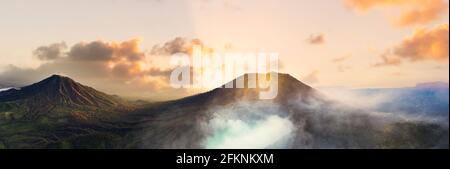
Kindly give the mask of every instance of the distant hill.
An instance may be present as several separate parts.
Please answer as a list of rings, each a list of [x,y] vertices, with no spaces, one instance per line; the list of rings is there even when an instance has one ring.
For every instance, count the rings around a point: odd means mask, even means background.
[[[449,113],[449,88],[448,83],[442,82],[433,82],[431,83],[426,83],[418,84],[414,87],[396,88],[367,89],[359,89],[351,91],[355,92],[362,96],[369,98],[373,96],[384,96],[388,98],[379,102],[377,106],[374,107],[375,111],[388,112],[406,113],[407,114],[425,116],[437,118],[448,121]]]
[[[449,83],[445,82],[430,82],[426,83],[420,83],[416,85],[416,88],[427,89],[447,89],[447,91],[449,87]]]

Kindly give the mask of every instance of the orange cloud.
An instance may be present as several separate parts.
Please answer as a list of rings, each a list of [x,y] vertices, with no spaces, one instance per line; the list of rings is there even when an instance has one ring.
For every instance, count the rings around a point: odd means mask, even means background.
[[[119,42],[112,42],[96,41],[85,43],[86,42],[81,42],[74,45],[67,54],[68,58],[73,61],[84,62],[97,62],[101,63],[117,78],[126,79],[140,77],[144,76],[146,74],[146,70],[143,69],[141,65],[146,62],[145,58],[146,58],[145,54],[140,48],[140,39],[132,39],[127,41]]]
[[[176,37],[176,38],[163,44],[163,45],[159,44],[152,47],[150,54],[152,55],[167,56],[178,53],[185,53],[191,55],[193,51],[193,46],[196,45],[201,47],[202,48],[202,52],[207,53],[211,53],[215,50],[214,49],[206,46],[204,44],[200,39],[191,39],[180,37]]]
[[[449,53],[449,24],[443,24],[429,30],[425,29],[418,29],[410,36],[406,38],[399,44],[387,52],[380,56],[384,61],[373,66],[398,65],[405,59],[411,61],[434,60],[443,63],[448,63]]]
[[[446,62],[449,57],[449,24],[443,24],[430,30],[422,29],[417,29],[413,35],[403,40],[394,50],[394,54],[400,57],[414,61],[423,60],[434,60],[442,62]]]
[[[308,43],[313,44],[323,44],[325,41],[325,35],[322,33],[321,33],[317,35],[310,35],[310,37],[308,39]]]
[[[135,97],[136,96],[141,97],[145,95],[149,97],[154,95],[158,99],[163,99],[186,96],[190,91],[183,89],[174,89],[170,87],[169,79],[172,69],[163,65],[152,63],[150,55],[140,48],[141,44],[139,39],[131,39],[131,40],[112,42],[99,40],[87,42],[80,42],[73,45],[69,46],[64,43],[56,43],[39,47],[32,52],[34,56],[46,62],[35,68],[22,68],[12,65],[8,67],[0,73],[0,78],[7,82],[2,84],[8,86],[21,86],[29,84],[54,74],[62,74],[69,76],[98,89],[105,92]],[[199,40],[190,40],[188,44],[203,45]],[[192,50],[187,48],[182,48],[187,51]]]
[[[417,8],[410,9],[405,11],[401,13],[400,17],[397,19],[396,23],[400,26],[406,26],[416,24],[423,24],[439,19],[448,9],[448,4],[447,4],[442,0],[427,0],[423,1],[420,1],[424,3],[418,3]]]
[[[406,26],[420,24],[425,24],[438,19],[442,17],[448,10],[448,4],[443,0],[344,0],[345,5],[350,8],[355,9],[359,11],[365,12],[373,8],[394,7],[400,8],[401,12],[399,16],[394,19],[394,24],[400,26]]]
[[[391,52],[390,50],[384,53],[380,56],[382,58],[382,62],[374,64],[373,66],[375,67],[388,66],[396,66],[401,64],[402,62],[403,61],[399,58],[391,54]]]
[[[350,8],[353,8],[360,11],[367,11],[371,8],[378,7],[390,6],[397,5],[403,5],[407,3],[412,0],[344,0],[345,5]]]
[[[95,41],[87,43],[83,42],[78,43],[73,46],[68,53],[69,58],[76,60],[91,61],[109,61],[113,60],[116,61],[125,60],[133,62],[141,60],[145,58],[145,54],[141,51],[139,47],[140,43],[140,39],[131,39],[131,40],[120,42],[111,42]]]

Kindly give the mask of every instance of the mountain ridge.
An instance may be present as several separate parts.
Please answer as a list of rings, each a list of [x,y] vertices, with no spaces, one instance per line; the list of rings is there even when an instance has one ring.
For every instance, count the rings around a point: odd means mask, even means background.
[[[116,115],[120,112],[128,112],[135,108],[133,104],[119,97],[101,92],[93,88],[81,84],[68,77],[57,75],[52,75],[52,76],[33,84],[19,88],[12,88],[8,90],[0,92],[0,114],[12,112],[8,115],[14,118],[12,119],[31,120],[36,120],[44,118],[48,118],[65,121],[70,119],[73,120],[101,120],[104,118],[110,118]]]
[[[264,76],[269,77],[270,73],[262,74],[252,73],[248,73],[238,77],[233,80],[226,83],[216,88],[206,92],[174,100],[176,102],[187,102],[191,103],[196,102],[207,102],[211,104],[216,104],[225,105],[237,100],[237,99],[251,101],[260,100],[259,96],[260,92],[268,90],[267,89],[259,87],[258,80],[259,78]],[[277,73],[278,78],[277,85],[277,95],[272,99],[267,99],[277,102],[287,103],[290,99],[298,97],[296,94],[300,94],[306,97],[314,97],[318,95],[321,95],[319,91],[300,81],[294,77],[288,74]],[[225,86],[231,83],[236,84],[239,79],[244,78],[244,88],[226,88]],[[251,75],[255,75],[256,79],[256,88],[248,88],[250,74]],[[215,97],[219,99],[210,99]]]
[[[256,124],[271,117],[275,117],[291,124],[294,129],[290,134],[289,143],[282,148],[421,148],[448,147],[448,126],[435,123],[398,120],[350,107],[329,99],[310,86],[305,84],[288,74],[278,73],[278,94],[274,99],[266,100],[259,99],[258,94],[266,89],[254,88],[217,88],[207,92],[171,101],[148,103],[129,109],[122,109],[128,106],[127,102],[118,101],[116,96],[106,94],[78,83],[67,77],[55,75],[34,84],[18,89],[11,89],[6,92],[0,92],[0,146],[8,148],[142,148],[205,148],[205,142],[218,134],[224,134],[222,128],[228,130],[229,122],[238,122],[244,124]],[[234,83],[240,78],[244,78],[244,83],[248,84],[248,73],[229,82]],[[21,94],[9,98],[15,93]]]
[[[86,106],[123,106],[128,104],[125,101],[111,95],[98,91],[91,87],[85,86],[67,77],[58,75],[53,75],[39,82],[26,86],[22,87],[19,89],[14,88],[1,92],[0,93],[0,102],[7,102],[30,98],[35,97],[34,99],[44,100],[49,101],[49,104],[70,104]]]

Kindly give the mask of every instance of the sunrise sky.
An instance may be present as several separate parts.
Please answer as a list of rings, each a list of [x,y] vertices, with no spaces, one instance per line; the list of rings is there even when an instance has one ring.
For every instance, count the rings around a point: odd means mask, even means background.
[[[449,17],[448,0],[244,0],[54,0],[30,1],[26,0],[0,0],[0,87],[21,86],[41,79],[55,73],[69,76],[82,83],[108,93],[134,97],[160,97],[161,93],[177,93],[168,87],[167,76],[169,69],[167,57],[174,52],[188,51],[193,44],[201,45],[217,52],[278,52],[280,57],[281,71],[290,74],[314,87],[341,87],[356,88],[413,86],[418,83],[438,81],[448,82],[449,70],[449,30],[448,23]]]

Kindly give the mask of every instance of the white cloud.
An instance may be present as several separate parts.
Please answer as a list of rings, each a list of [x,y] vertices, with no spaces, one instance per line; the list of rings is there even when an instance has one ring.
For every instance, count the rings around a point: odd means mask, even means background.
[[[204,148],[233,149],[252,149],[275,148],[286,148],[287,144],[294,134],[295,128],[294,124],[286,117],[282,117],[279,113],[276,107],[270,106],[263,106],[261,109],[262,104],[254,106],[251,104],[244,104],[251,107],[255,107],[255,109],[243,106],[240,106],[223,109],[218,110],[212,119],[208,122],[207,127],[209,135],[204,142]]]

